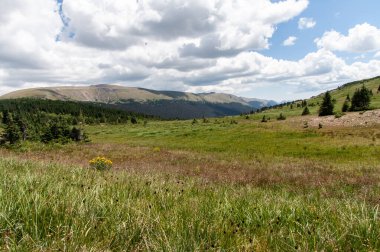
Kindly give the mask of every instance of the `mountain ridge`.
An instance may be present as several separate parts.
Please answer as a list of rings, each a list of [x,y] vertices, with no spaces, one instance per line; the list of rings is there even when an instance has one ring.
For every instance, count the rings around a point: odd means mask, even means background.
[[[47,87],[24,89],[16,91],[0,96],[0,99],[35,98],[68,101],[96,102],[103,103],[119,108],[136,112],[149,114],[169,119],[177,118],[182,119],[186,119],[205,116],[206,117],[236,115],[241,113],[245,113],[251,110],[256,110],[269,104],[275,104],[275,101],[271,101],[259,99],[239,97],[234,95],[222,93],[201,93],[197,94],[188,92],[172,91],[160,91],[136,87],[125,87],[113,84],[99,84],[88,86],[69,86]]]

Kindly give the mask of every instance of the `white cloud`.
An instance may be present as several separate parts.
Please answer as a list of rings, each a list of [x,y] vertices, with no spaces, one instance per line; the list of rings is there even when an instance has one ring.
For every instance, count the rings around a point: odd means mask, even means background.
[[[315,27],[316,23],[313,18],[309,18],[303,17],[299,19],[298,24],[298,28],[302,30],[305,29],[310,29],[314,27]]]
[[[295,45],[295,43],[297,39],[297,37],[291,36],[289,37],[284,41],[283,42],[283,46],[291,46]]]
[[[347,36],[333,30],[325,33],[322,37],[315,40],[315,42],[319,48],[325,48],[329,50],[336,51],[341,51],[358,53],[371,52],[380,50],[380,29],[367,23],[357,25],[349,30]]]
[[[264,56],[256,51],[269,47],[269,40],[274,34],[277,24],[287,21],[299,15],[309,5],[307,0],[287,0],[274,3],[269,0],[210,1],[192,0],[145,1],[105,0],[63,0],[63,10],[70,23],[64,28],[58,12],[58,6],[54,0],[0,0],[0,93],[20,88],[55,85],[79,85],[105,83],[117,83],[130,86],[141,86],[146,88],[191,91],[221,91],[244,95],[256,96],[252,93],[255,88],[270,85],[299,92],[310,90],[323,90],[326,86],[345,81],[380,75],[380,61],[349,64],[324,47],[316,52],[309,54],[299,61],[287,61]],[[55,41],[59,34],[59,41]]]
[[[379,50],[376,54],[375,52],[374,58],[380,58],[380,52]]]

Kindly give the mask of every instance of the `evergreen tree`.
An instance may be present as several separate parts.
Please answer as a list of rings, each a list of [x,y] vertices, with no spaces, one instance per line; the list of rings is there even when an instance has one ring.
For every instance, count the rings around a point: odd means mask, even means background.
[[[25,141],[26,141],[27,137],[27,123],[26,119],[21,116],[22,115],[17,115],[15,118],[15,122],[16,124],[19,128],[20,134],[21,132],[22,140]]]
[[[138,122],[137,123],[137,118],[133,116],[132,118],[131,116],[131,123],[133,124],[137,124]]]
[[[61,117],[51,121],[47,127],[46,127],[44,132],[42,136],[41,137],[41,141],[45,143],[53,142],[67,143],[71,138],[71,131],[66,121]]]
[[[5,110],[1,113],[3,114],[2,119],[2,123],[6,125],[9,123],[10,118],[10,114],[8,110]]]
[[[264,115],[261,121],[262,122],[267,122],[268,121],[265,115]]]
[[[358,111],[365,110],[369,109],[371,97],[372,95],[370,90],[368,89],[363,85],[361,88],[356,90],[352,98],[351,106],[350,110],[353,111]]]
[[[377,91],[377,93],[380,93],[380,84]]]
[[[322,116],[333,115],[334,106],[332,100],[331,96],[329,92],[326,92],[319,110],[319,116]]]
[[[346,99],[346,101],[350,102],[351,100],[350,96],[351,95],[347,94]]]
[[[342,107],[342,112],[347,112],[349,109],[349,101],[346,99]]]
[[[308,110],[308,106],[306,106],[303,111],[302,114],[302,116],[309,115],[310,113],[309,108]]]
[[[3,135],[4,140],[10,143],[10,144],[14,144],[20,141],[21,139],[21,133],[19,128],[17,124],[16,125],[12,118],[10,118],[7,123]]]
[[[73,127],[71,131],[70,138],[74,141],[79,142],[83,140],[83,135],[81,130],[75,127]]]

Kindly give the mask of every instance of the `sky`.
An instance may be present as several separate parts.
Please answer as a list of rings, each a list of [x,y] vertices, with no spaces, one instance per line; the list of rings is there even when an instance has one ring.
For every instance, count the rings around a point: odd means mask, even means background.
[[[380,1],[374,0],[162,0],[0,0],[0,94],[24,88],[62,86],[77,86],[99,84],[113,84],[162,90],[172,90],[192,92],[221,92],[244,96],[281,101],[307,98],[351,81],[380,76]]]

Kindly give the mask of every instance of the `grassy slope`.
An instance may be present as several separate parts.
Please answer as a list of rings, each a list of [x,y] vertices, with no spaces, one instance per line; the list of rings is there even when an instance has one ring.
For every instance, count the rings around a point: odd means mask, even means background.
[[[380,108],[380,93],[376,93],[380,84],[380,77],[372,79],[349,83],[337,89],[331,91],[332,98],[337,100],[335,107],[335,112],[341,112],[341,109],[348,93],[352,99],[355,90],[359,88],[363,85],[372,90],[374,95],[371,101],[371,107],[376,109]],[[298,108],[294,105],[292,110],[289,105],[282,108],[276,108],[265,111],[254,116],[256,118],[262,117],[264,114],[274,119],[281,113],[287,116],[298,116],[302,114],[303,108]],[[315,115],[318,114],[319,107],[317,104],[322,102],[323,94],[314,97],[307,100],[308,104],[313,104],[314,102],[315,106],[309,107],[310,113]],[[299,100],[298,103],[302,103]]]

